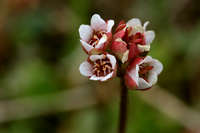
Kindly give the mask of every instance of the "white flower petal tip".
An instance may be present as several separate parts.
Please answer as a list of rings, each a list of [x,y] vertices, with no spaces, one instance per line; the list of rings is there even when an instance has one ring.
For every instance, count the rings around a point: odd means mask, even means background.
[[[147,44],[153,43],[151,42],[154,40],[155,36],[155,32],[153,31],[147,31],[144,33],[146,45]]]
[[[116,65],[117,62],[115,57],[113,55],[107,54],[107,56],[109,59],[113,69],[115,69]]]
[[[135,88],[135,85],[131,87],[134,87],[134,89],[141,90],[146,90],[150,88],[154,85],[155,85],[158,79],[158,75],[160,74],[163,69],[163,67],[162,63],[157,60],[152,58],[151,56],[147,56],[146,58],[134,61],[130,66],[132,67],[127,71],[127,73],[130,77],[133,82],[137,85],[137,88]],[[126,85],[130,88],[131,85]]]
[[[143,26],[143,28],[146,32],[146,29],[149,23],[149,21],[146,21]]]
[[[79,70],[82,75],[87,77],[92,76],[92,70],[91,72],[92,68],[92,67],[90,63],[86,61],[84,62],[80,65]]]
[[[90,76],[90,80],[99,81],[103,82],[108,80],[113,77],[114,73],[115,72],[111,72],[111,73],[103,77],[104,76],[98,77],[95,75],[94,74],[91,78]]]
[[[141,23],[140,19],[136,18],[134,18],[132,19],[127,22],[127,26],[135,27],[136,26],[142,26]]]
[[[101,55],[92,55],[88,58],[93,62],[97,61],[95,60],[100,60],[106,57],[105,56],[104,54]]]
[[[113,77],[114,72],[111,72],[111,73],[102,78],[100,81],[102,81],[102,82],[107,80]]]
[[[112,28],[114,25],[114,20],[108,20],[107,25],[107,32],[111,32]]]
[[[147,90],[151,88],[151,87],[157,83],[158,78],[158,74],[154,73],[156,72],[152,72],[149,74],[148,81],[148,82],[142,78],[139,78],[139,84],[137,90]]]
[[[81,44],[83,48],[86,52],[87,53],[88,53],[95,47],[93,47],[86,42],[82,40],[80,40]]]
[[[132,29],[129,34],[129,36],[134,35],[138,32],[143,33],[145,32],[144,26],[142,26],[142,24],[140,20],[141,19],[135,18],[132,19],[127,22],[127,27],[132,27]]]
[[[144,33],[144,30],[142,26],[136,25],[136,27],[135,25],[129,34],[132,35],[134,35],[139,32],[142,33]]]
[[[92,28],[88,25],[82,25],[84,24],[80,25],[79,30],[79,34],[81,39],[87,42],[88,41],[89,41],[92,36],[93,32]]]
[[[107,26],[105,21],[101,18],[99,14],[94,14],[91,19],[91,27],[96,31],[102,30],[106,31]]]
[[[163,68],[163,66],[161,62],[155,59],[154,58],[154,63],[153,67],[154,65],[153,72],[154,70],[156,74],[160,74],[162,72]]]
[[[137,90],[146,90],[152,87],[153,84],[151,83],[149,83],[142,78],[139,79],[139,84]]]
[[[163,69],[163,65],[162,64],[159,60],[155,59],[150,56],[146,56],[148,57],[144,57],[146,58],[139,64],[144,63],[149,63],[152,67],[153,65],[153,67],[152,71],[156,73],[156,74],[160,74],[161,73]]]
[[[111,78],[116,76],[117,66],[116,62],[117,63],[116,59],[113,55],[107,54],[104,54],[100,55],[93,55],[89,56],[88,61],[85,62],[81,64],[80,68],[79,68],[82,75],[89,77],[90,80],[101,81],[106,81]]]

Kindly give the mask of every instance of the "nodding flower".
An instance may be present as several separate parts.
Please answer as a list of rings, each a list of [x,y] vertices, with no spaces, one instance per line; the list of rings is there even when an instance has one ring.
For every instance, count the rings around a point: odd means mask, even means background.
[[[146,90],[152,87],[152,85],[156,84],[158,76],[161,72],[163,70],[163,66],[160,61],[157,60],[152,58],[151,56],[148,56],[144,58],[136,58],[128,67],[125,76],[124,75],[126,86],[130,89]]]
[[[105,53],[106,54],[96,55],[91,55],[89,56],[87,61],[85,61],[81,64],[79,68],[80,72],[82,75],[87,77],[91,80],[106,81],[111,78],[116,76],[117,66],[116,58],[112,55]]]
[[[102,53],[100,52],[105,51],[108,45],[112,38],[112,28],[114,24],[114,21],[112,20],[104,21],[98,14],[94,14],[91,19],[90,25],[83,25],[85,24],[80,25],[79,29],[80,39],[81,44],[85,52],[90,55],[91,54]]]
[[[155,38],[155,34],[154,31],[146,31],[146,28],[149,23],[148,21],[144,23],[144,24],[142,27],[141,21],[137,18],[133,18],[126,23],[123,21],[120,22],[113,37],[113,41],[111,45],[111,49],[114,54],[124,63],[128,61],[132,61],[135,58],[139,56],[139,57],[143,57],[147,55],[147,54],[150,50],[150,45],[154,39]]]

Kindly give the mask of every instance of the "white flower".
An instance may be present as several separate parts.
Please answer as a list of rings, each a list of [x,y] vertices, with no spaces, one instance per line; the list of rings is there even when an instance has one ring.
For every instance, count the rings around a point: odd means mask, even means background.
[[[147,58],[141,59],[143,58],[138,58],[133,61],[128,68],[126,73],[125,76],[125,81],[128,88],[133,89],[138,89],[143,90],[151,88],[155,83],[156,85],[158,75],[160,74],[163,69],[163,65],[158,60],[154,59],[150,56],[145,57]]]
[[[80,72],[83,76],[89,77],[90,80],[106,81],[107,80],[115,76],[116,76],[117,67],[116,62],[117,64],[116,59],[113,55],[107,54],[103,54],[99,55],[93,55],[89,56],[87,61],[85,61],[81,64],[79,68]]]
[[[155,34],[154,31],[150,30],[151,31],[146,31],[146,27],[148,26],[149,22],[150,21],[145,22],[143,26],[142,25],[141,21],[139,20],[141,19],[135,18],[132,19],[127,22],[127,27],[131,27],[132,28],[129,34],[131,35],[135,35],[136,33],[140,33],[144,35],[145,40],[145,44],[148,45],[150,45],[154,39],[155,38]]]
[[[79,30],[80,38],[81,38],[80,42],[81,42],[83,48],[87,54],[91,54],[91,52],[95,51],[103,51],[107,48],[106,47],[111,39],[112,35],[111,31],[114,24],[114,21],[112,20],[104,21],[98,14],[94,14],[91,19],[90,25],[83,25],[85,24],[80,25]]]

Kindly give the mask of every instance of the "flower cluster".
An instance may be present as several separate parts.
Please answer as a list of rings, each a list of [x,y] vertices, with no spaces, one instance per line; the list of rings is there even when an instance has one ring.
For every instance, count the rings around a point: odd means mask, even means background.
[[[114,21],[110,20],[104,21],[98,14],[94,14],[91,19],[90,25],[80,25],[79,31],[80,37],[80,41],[84,51],[88,54],[88,59],[81,64],[79,68],[81,74],[87,77],[91,80],[102,81],[106,81],[118,75],[123,76],[126,86],[130,89],[134,89],[145,90],[150,88],[157,82],[157,78],[163,69],[163,65],[157,60],[147,55],[150,50],[150,45],[154,39],[155,35],[154,31],[147,31],[146,28],[149,22],[145,22],[143,26],[140,20],[136,18],[131,19],[126,23],[123,21],[120,22],[116,29],[114,33],[112,33],[112,28],[114,25]]]

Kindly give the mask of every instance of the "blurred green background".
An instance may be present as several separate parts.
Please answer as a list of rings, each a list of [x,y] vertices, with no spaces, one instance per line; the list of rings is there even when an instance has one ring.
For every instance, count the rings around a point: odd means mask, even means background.
[[[80,24],[89,24],[92,14],[97,13],[101,15],[104,19],[114,19],[116,24],[122,19],[126,21],[134,17],[138,17],[144,22],[149,20],[150,22],[148,29],[153,29],[156,33],[156,38],[152,44],[150,53],[154,58],[158,58],[164,64],[164,70],[160,76],[158,85],[152,88],[152,90],[143,92],[129,91],[129,104],[128,127],[127,133],[200,133],[200,125],[200,13],[200,0],[99,0],[95,1],[91,0],[1,0],[0,3],[0,133],[117,133],[119,94],[119,79],[114,79],[105,83],[92,82],[79,74],[78,68],[80,63],[85,60],[87,56],[82,50],[79,41],[78,29]]]

